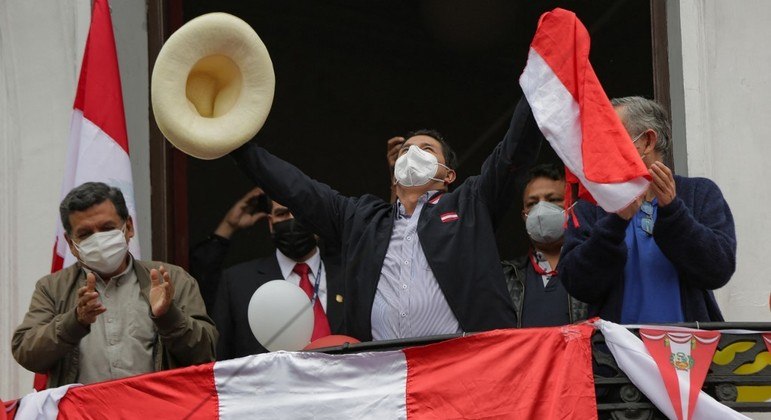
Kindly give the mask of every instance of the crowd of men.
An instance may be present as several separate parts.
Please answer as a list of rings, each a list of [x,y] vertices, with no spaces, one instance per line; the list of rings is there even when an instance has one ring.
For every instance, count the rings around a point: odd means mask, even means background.
[[[61,203],[60,212],[70,250],[79,262],[38,281],[28,313],[12,338],[13,355],[20,364],[31,371],[49,374],[49,387],[75,382],[90,383],[267,351],[251,334],[246,314],[250,297],[259,286],[272,279],[284,279],[302,288],[314,302],[314,339],[339,332],[363,341],[393,339],[504,328],[558,326],[597,316],[620,323],[659,323],[723,320],[712,291],[726,284],[735,270],[736,240],[731,212],[718,187],[708,179],[677,176],[663,163],[672,146],[668,117],[659,104],[636,96],[612,101],[652,178],[649,190],[620,212],[608,214],[596,205],[580,200],[570,209],[576,218],[565,217],[565,176],[557,165],[535,165],[544,140],[524,99],[516,107],[507,134],[484,162],[479,174],[457,183],[455,152],[439,133],[424,129],[389,141],[388,158],[392,168],[392,201],[369,195],[348,198],[250,141],[231,155],[257,186],[234,205],[211,236],[191,251],[191,275],[172,264],[135,260],[127,250],[134,228],[120,190],[100,183],[86,183],[72,190]],[[232,233],[266,219],[276,253],[222,270]],[[532,246],[527,254],[510,261],[500,260],[494,233],[520,193],[523,204],[521,214]],[[267,208],[255,209],[255,198],[268,195]]]

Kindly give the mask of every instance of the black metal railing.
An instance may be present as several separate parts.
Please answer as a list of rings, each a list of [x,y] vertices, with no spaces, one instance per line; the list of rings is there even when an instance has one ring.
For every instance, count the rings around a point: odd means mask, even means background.
[[[771,323],[684,323],[671,325],[708,330],[749,330],[758,332],[751,334],[740,334],[722,333],[717,351],[702,389],[718,401],[740,412],[771,412],[771,403],[760,399],[771,390],[771,359],[760,332],[771,331]],[[593,365],[599,417],[610,419],[649,420],[666,418],[629,379],[618,366],[606,345],[602,333],[597,331],[592,338]],[[368,351],[382,351],[435,343],[462,336],[462,333],[400,340],[391,340],[351,344],[314,350],[332,354],[354,353]],[[639,334],[635,329],[631,329],[632,333]]]

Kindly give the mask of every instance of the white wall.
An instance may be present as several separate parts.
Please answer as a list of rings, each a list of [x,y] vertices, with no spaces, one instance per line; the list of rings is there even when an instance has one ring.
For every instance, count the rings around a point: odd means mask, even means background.
[[[31,391],[32,375],[17,365],[11,354],[11,336],[27,309],[35,282],[49,271],[69,126],[81,60],[90,21],[90,0],[0,0],[0,239],[0,367],[0,399],[10,399]],[[145,2],[134,0],[112,0],[112,14],[120,62],[138,216],[141,222],[139,234],[143,255],[150,256],[150,201],[148,127],[147,41]]]
[[[771,13],[771,2],[764,0],[745,0],[741,2],[704,0],[668,1],[670,58],[675,142],[686,140],[686,146],[675,149],[676,168],[687,168],[687,175],[708,177],[718,183],[732,210],[736,224],[738,244],[737,271],[728,285],[717,292],[718,301],[727,321],[771,321],[768,298],[771,291],[771,277],[765,264],[769,257],[768,242],[771,236],[771,167],[768,163],[771,152],[771,50],[765,44],[771,37],[771,26],[766,22]]]

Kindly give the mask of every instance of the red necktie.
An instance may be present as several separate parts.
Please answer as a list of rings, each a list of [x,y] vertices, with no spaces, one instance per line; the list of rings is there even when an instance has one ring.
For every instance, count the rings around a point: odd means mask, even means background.
[[[330,335],[331,333],[327,318],[319,299],[317,298],[314,304],[314,327],[311,341]],[[293,269],[293,272],[299,275],[300,279],[299,287],[307,294],[310,299],[313,299],[314,292],[314,288],[310,281],[308,273],[309,273],[310,269],[308,265],[304,263],[297,263]]]

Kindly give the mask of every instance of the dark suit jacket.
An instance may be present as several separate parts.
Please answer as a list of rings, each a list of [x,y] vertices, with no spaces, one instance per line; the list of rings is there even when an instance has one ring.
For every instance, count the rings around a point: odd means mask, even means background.
[[[500,265],[494,231],[516,197],[521,195],[521,188],[530,166],[535,162],[542,137],[526,101],[522,100],[516,109],[508,132],[484,163],[479,176],[470,177],[455,190],[444,194],[438,201],[432,200],[421,211],[418,227],[418,236],[428,262],[448,303],[463,331],[471,332],[516,326],[517,320]],[[232,154],[241,168],[275,200],[287,206],[298,219],[323,237],[328,243],[340,249],[346,290],[345,321],[349,334],[363,341],[371,340],[371,310],[393,227],[396,207],[378,197],[367,195],[356,198],[346,197],[326,185],[311,179],[294,166],[272,155],[251,141]]]
[[[247,311],[251,297],[260,286],[269,281],[283,278],[275,253],[273,255],[239,264],[225,270],[222,274],[212,317],[220,333],[217,349],[217,359],[222,360],[236,358],[254,354],[268,352],[255,338],[249,326]],[[343,302],[338,302],[337,295],[344,296],[340,273],[339,258],[322,256],[327,284],[327,316],[333,334],[344,332],[343,319]]]

